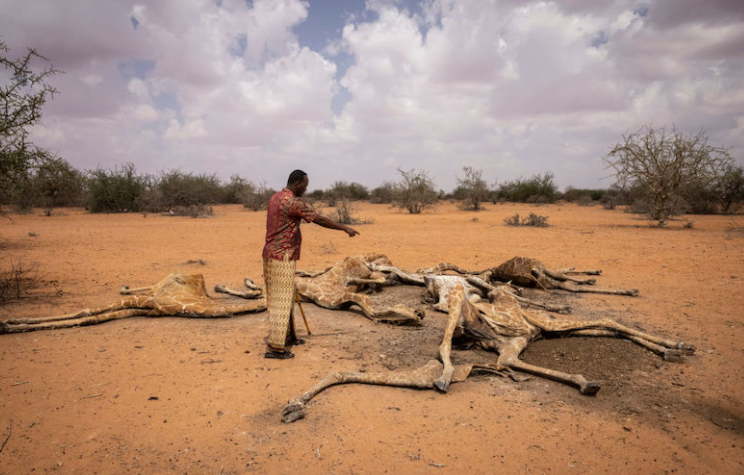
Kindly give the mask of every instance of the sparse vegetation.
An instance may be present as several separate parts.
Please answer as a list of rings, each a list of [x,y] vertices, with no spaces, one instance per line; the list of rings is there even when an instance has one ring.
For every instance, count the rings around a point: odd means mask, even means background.
[[[357,217],[357,208],[347,199],[342,199],[336,202],[336,208],[334,213],[332,213],[331,218],[340,223],[348,225],[371,224],[373,220],[367,219],[362,219]]]
[[[123,166],[110,171],[99,169],[90,172],[87,182],[88,192],[88,198],[87,202],[89,211],[96,213],[137,212],[144,210],[144,204],[141,199],[148,188],[152,186],[148,179],[138,174],[133,164],[128,163]]]
[[[728,164],[723,169],[723,173],[718,176],[716,180],[716,188],[721,201],[722,211],[725,215],[744,202],[744,167]]]
[[[548,227],[548,216],[541,216],[534,213],[530,213],[530,215],[526,217],[521,217],[518,213],[514,215],[504,219],[505,224],[509,226],[521,226],[544,227]]]
[[[399,206],[406,209],[411,214],[419,214],[426,209],[433,207],[438,202],[437,193],[433,182],[426,171],[413,169],[406,171],[399,168],[398,171],[401,176],[401,180],[398,184],[398,192],[396,198]]]
[[[327,244],[323,244],[319,246],[319,254],[323,255],[334,254],[338,253],[338,252],[335,246],[331,240]]]
[[[321,198],[328,200],[328,206],[336,206],[337,203],[342,200],[364,200],[369,199],[370,193],[366,187],[356,182],[348,183],[345,181],[336,181],[329,189],[321,194]]]
[[[222,191],[219,179],[214,175],[203,174],[199,175],[174,170],[167,172],[161,172],[160,176],[153,185],[160,191],[162,198],[161,205],[164,211],[186,210],[190,213],[197,209],[205,210],[207,205],[217,203],[221,197]]]
[[[276,193],[276,191],[267,187],[266,182],[262,181],[257,188],[249,181],[248,184],[243,190],[240,196],[241,201],[244,207],[253,211],[265,210],[271,197]]]
[[[375,188],[371,191],[370,196],[370,201],[373,203],[392,204],[397,198],[397,195],[399,191],[397,186],[394,182],[385,181],[382,185]]]
[[[49,152],[33,144],[29,139],[29,129],[41,122],[42,109],[48,98],[53,98],[58,91],[46,82],[50,77],[62,73],[50,66],[39,71],[33,68],[40,63],[48,63],[47,59],[33,49],[28,49],[25,55],[19,58],[8,57],[9,50],[4,42],[0,38],[0,75],[6,82],[0,86],[0,204],[15,202],[22,206],[26,206],[25,202],[18,203],[17,198],[32,195],[30,191],[30,178],[37,169],[52,157]]]
[[[725,148],[710,146],[703,130],[694,135],[684,135],[673,128],[669,133],[665,128],[655,129],[650,126],[645,126],[635,132],[624,134],[621,141],[612,148],[604,160],[608,167],[614,171],[618,186],[622,189],[634,187],[641,192],[640,200],[648,206],[647,214],[662,228],[670,217],[685,211],[683,191],[687,187],[709,187],[732,166],[732,159]]]
[[[17,264],[12,262],[10,270],[4,271],[0,271],[0,304],[4,304],[14,300],[20,299],[28,295],[33,289],[38,288],[41,282],[38,273],[36,265],[26,265],[21,263]]]
[[[581,189],[568,186],[561,196],[562,199],[568,202],[575,202],[580,205],[586,206],[600,202],[608,190],[600,189]]]
[[[464,195],[465,208],[477,211],[481,209],[482,203],[488,199],[490,192],[488,185],[482,178],[482,171],[473,169],[472,167],[462,167],[466,177],[457,179],[459,185],[455,193]]]
[[[555,202],[558,197],[558,186],[553,182],[554,175],[550,172],[546,172],[542,174],[537,174],[528,179],[520,178],[499,185],[493,196],[494,203],[501,201],[520,202],[538,204],[551,203]]]
[[[220,202],[228,204],[243,204],[243,197],[248,193],[253,191],[255,187],[252,183],[236,174],[231,176],[231,177],[229,182],[222,187],[222,197]]]

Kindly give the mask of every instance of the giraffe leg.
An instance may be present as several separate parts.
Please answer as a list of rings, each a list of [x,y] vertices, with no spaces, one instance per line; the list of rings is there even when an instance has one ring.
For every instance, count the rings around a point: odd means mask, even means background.
[[[549,311],[564,314],[570,314],[572,310],[570,306],[555,305],[545,302],[540,302],[523,297],[518,294],[518,290],[509,285],[504,285],[497,287],[478,277],[474,276],[467,276],[466,281],[482,290],[487,294],[489,300],[493,302],[502,292],[507,294],[513,297],[522,303],[542,308]]]
[[[576,284],[581,285],[596,285],[596,279],[580,279],[572,277],[570,275],[562,273],[558,271],[552,271],[548,269],[545,269],[544,273],[551,278],[562,282],[569,281]]]
[[[228,287],[224,285],[219,284],[214,286],[214,291],[216,292],[234,296],[239,297],[245,299],[254,299],[260,297],[263,293],[260,288],[252,289],[248,289],[244,291],[235,290]]]
[[[581,393],[585,395],[593,395],[598,392],[600,388],[599,384],[593,381],[588,381],[583,375],[577,374],[571,374],[529,364],[519,359],[519,356],[529,343],[527,339],[523,337],[512,338],[506,345],[499,348],[499,352],[498,365],[508,367],[517,370],[526,372],[578,387]]]
[[[629,339],[651,350],[669,360],[675,360],[687,355],[695,354],[696,348],[692,345],[675,341],[630,328],[610,319],[591,320],[586,322],[553,320],[548,319],[536,313],[525,313],[525,317],[532,323],[547,332],[569,332],[576,335],[595,336],[617,336]]]
[[[561,274],[570,275],[602,275],[602,270],[575,270],[575,268],[568,268],[566,269],[560,269],[555,271]]]
[[[258,290],[260,291],[261,289],[252,279],[248,278],[244,278],[244,286],[249,289],[254,290]]]
[[[137,316],[157,316],[161,314],[156,310],[134,309],[124,309],[100,313],[80,316],[76,318],[60,319],[48,319],[46,320],[36,319],[37,321],[31,322],[32,319],[20,319],[12,321],[7,321],[0,325],[0,334],[5,333],[17,333],[50,329],[59,329],[90,325]],[[22,323],[24,321],[30,323]]]
[[[589,329],[585,330],[578,330],[570,333],[571,336],[613,337],[618,337],[622,336],[647,349],[662,357],[667,361],[681,361],[686,356],[694,354],[695,350],[694,346],[682,343],[675,343],[674,347],[670,347],[658,344],[640,336],[630,335],[623,335],[615,331],[609,330],[600,330]]]
[[[572,308],[567,305],[554,305],[547,302],[540,302],[515,295],[514,297],[521,303],[545,309],[545,310],[561,314],[568,314],[572,313]]]
[[[601,288],[587,287],[582,285],[578,285],[572,282],[560,281],[554,280],[555,287],[572,292],[593,293],[630,296],[636,297],[639,292],[637,289],[617,289]]]
[[[141,298],[136,296],[122,300],[118,303],[92,309],[85,309],[74,313],[48,317],[38,317],[16,318],[6,320],[5,323],[9,325],[23,324],[28,325],[61,321],[69,321],[94,316],[106,313],[135,308],[140,308]]]
[[[313,271],[305,271],[299,270],[295,271],[295,275],[298,277],[312,278],[317,277],[326,273],[331,270],[334,266],[330,266],[323,270],[319,271],[311,272]]]
[[[416,285],[425,285],[423,275],[412,273],[407,273],[393,266],[376,264],[373,263],[367,266],[373,271],[377,271],[393,275],[395,275],[402,283]]]
[[[304,417],[304,405],[319,393],[332,386],[353,383],[424,389],[431,389],[434,385],[434,379],[442,372],[442,363],[432,359],[425,365],[413,370],[393,371],[372,373],[350,372],[331,372],[309,390],[300,396],[289,401],[282,411],[282,422],[291,423]],[[469,365],[459,365],[453,368],[452,382],[464,381],[470,374],[473,367]],[[499,369],[485,366],[479,369],[496,373]]]
[[[449,312],[442,342],[439,347],[439,357],[443,364],[443,369],[440,377],[433,382],[436,389],[442,392],[447,392],[454,370],[450,357],[452,346],[452,339],[458,326],[462,321],[462,309],[465,298],[465,294],[463,286],[459,285],[450,293],[449,300]]]

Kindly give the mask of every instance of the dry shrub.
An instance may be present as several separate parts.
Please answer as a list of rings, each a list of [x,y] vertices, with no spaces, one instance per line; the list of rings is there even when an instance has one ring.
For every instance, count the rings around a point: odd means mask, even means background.
[[[244,207],[253,211],[258,211],[267,209],[269,200],[276,192],[272,189],[268,188],[265,181],[262,181],[256,189],[253,184],[249,183],[238,196]]]
[[[406,209],[411,214],[419,214],[423,211],[432,207],[437,204],[438,198],[433,182],[426,171],[412,169],[408,171],[399,168],[398,171],[401,176],[401,180],[397,186],[396,199],[399,207]]]
[[[0,304],[4,304],[13,300],[17,300],[27,296],[33,290],[39,287],[41,280],[38,274],[37,267],[35,264],[27,266],[22,263],[15,263],[11,262],[11,269],[6,271],[0,271]]]
[[[335,211],[330,217],[341,224],[350,225],[371,224],[374,220],[355,217],[357,211],[355,206],[348,200],[344,198],[337,202]]]
[[[518,213],[510,217],[504,219],[505,224],[509,226],[520,226],[543,227],[548,227],[548,216],[543,216],[537,215],[533,213],[526,217],[521,217]]]
[[[318,253],[322,255],[334,254],[338,253],[338,252],[335,246],[331,240],[327,244],[323,244],[319,246],[319,250]]]

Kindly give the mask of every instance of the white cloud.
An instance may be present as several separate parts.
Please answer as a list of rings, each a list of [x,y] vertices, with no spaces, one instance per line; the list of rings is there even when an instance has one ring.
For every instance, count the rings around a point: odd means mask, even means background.
[[[143,172],[175,168],[197,172],[216,172],[223,177],[236,173],[280,187],[288,170],[300,167],[311,173],[312,186],[325,187],[342,178],[372,186],[396,177],[396,167],[429,169],[440,187],[451,189],[463,165],[478,167],[490,181],[552,170],[561,185],[608,186],[600,158],[624,131],[649,123],[694,131],[705,128],[714,144],[730,145],[741,160],[744,149],[744,17],[740,3],[718,0],[703,8],[691,1],[652,0],[644,6],[627,0],[539,2],[508,0],[425,0],[419,9],[404,9],[410,2],[375,0],[366,4],[374,13],[350,15],[341,37],[329,39],[323,52],[303,47],[292,28],[310,18],[313,0],[228,0],[98,1],[88,0],[18,2],[0,0],[0,9],[14,11],[14,21],[2,25],[3,38],[16,54],[29,45],[37,48],[67,73],[52,80],[61,93],[45,107],[45,126],[36,130],[35,141],[56,151],[82,169],[133,162]],[[335,60],[344,51],[354,61],[338,82]],[[330,105],[338,93],[351,97],[337,117]]]

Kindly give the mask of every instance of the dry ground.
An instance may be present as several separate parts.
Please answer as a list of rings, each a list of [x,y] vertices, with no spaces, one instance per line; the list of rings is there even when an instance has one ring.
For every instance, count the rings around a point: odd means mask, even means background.
[[[430,309],[420,330],[375,324],[355,312],[333,312],[304,304],[313,333],[289,362],[262,359],[266,313],[230,319],[136,318],[89,327],[0,336],[0,445],[10,433],[0,455],[0,474],[41,473],[286,473],[296,470],[311,474],[412,473],[744,473],[744,386],[740,372],[744,358],[744,217],[693,216],[694,229],[684,229],[679,221],[659,230],[628,213],[568,205],[492,205],[480,213],[465,212],[448,203],[427,214],[413,217],[383,205],[363,204],[357,214],[374,220],[355,238],[306,224],[301,269],[318,270],[348,255],[373,251],[386,253],[398,267],[411,270],[449,260],[472,270],[496,265],[516,255],[533,256],[554,267],[602,268],[601,285],[640,289],[641,297],[553,295],[574,306],[574,318],[611,317],[629,325],[697,345],[699,353],[682,363],[667,363],[623,340],[566,339],[539,341],[527,349],[526,360],[582,373],[599,381],[603,387],[596,397],[581,396],[575,389],[535,377],[520,383],[497,377],[478,377],[452,386],[449,393],[353,385],[329,389],[309,404],[306,419],[287,426],[280,422],[280,407],[331,370],[375,370],[413,367],[434,357],[446,316]],[[38,264],[46,284],[30,298],[0,308],[0,318],[62,314],[115,301],[121,284],[149,285],[172,272],[203,272],[208,288],[219,282],[237,287],[245,276],[259,280],[265,215],[226,205],[215,209],[215,217],[200,219],[148,215],[91,215],[79,210],[65,210],[52,216],[15,216],[0,223],[0,271],[15,263]],[[503,224],[504,217],[532,212],[550,217],[551,228],[510,228]],[[399,288],[375,298],[418,303],[420,288]],[[494,360],[488,353],[455,352],[457,361]]]

